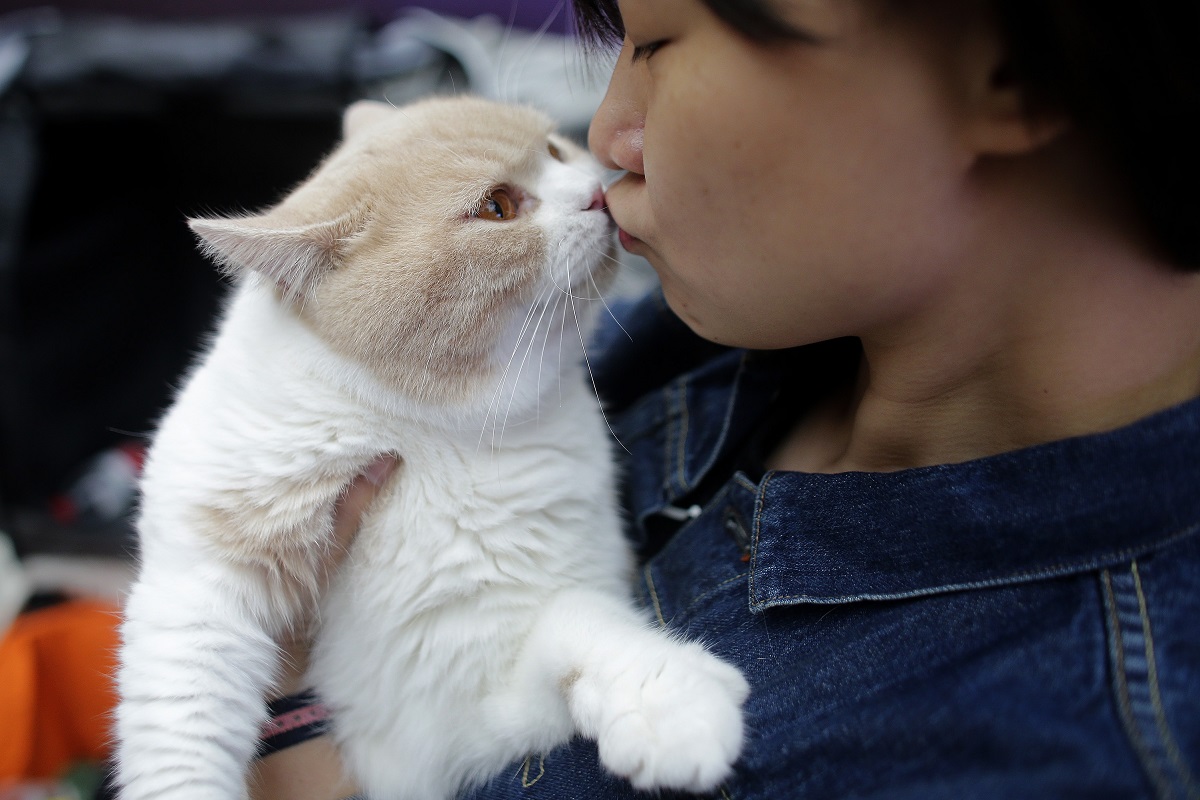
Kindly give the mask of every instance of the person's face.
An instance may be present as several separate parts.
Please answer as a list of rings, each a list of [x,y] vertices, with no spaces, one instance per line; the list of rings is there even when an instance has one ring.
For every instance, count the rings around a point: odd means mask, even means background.
[[[968,221],[962,209],[963,176],[973,160],[956,136],[956,100],[962,89],[945,59],[935,57],[917,33],[886,28],[849,0],[777,0],[787,19],[820,43],[752,44],[724,24],[698,0],[620,0],[627,35],[605,99],[592,124],[588,140],[593,152],[609,167],[628,171],[607,192],[609,206],[628,249],[647,258],[659,275],[668,304],[698,333],[720,343],[759,348],[785,347],[846,335],[863,335],[903,319],[945,287]],[[633,61],[635,47],[661,43],[651,54]]]

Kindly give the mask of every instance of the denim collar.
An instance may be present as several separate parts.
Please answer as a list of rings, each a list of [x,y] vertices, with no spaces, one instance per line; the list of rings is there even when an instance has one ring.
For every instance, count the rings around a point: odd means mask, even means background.
[[[1012,584],[1093,570],[1128,561],[1200,531],[1200,487],[1197,483],[1200,448],[1200,403],[1198,399],[1112,432],[1064,440],[970,462],[885,473],[848,473],[825,475],[788,472],[769,472],[758,487],[753,524],[750,587],[752,607],[759,610],[778,605],[898,599],[965,589]]]
[[[970,462],[885,473],[812,474],[770,471],[758,484],[751,535],[751,605],[758,609],[798,603],[835,603],[911,597],[961,589],[1033,580],[1111,565],[1196,533],[1200,518],[1200,403],[1198,399],[1113,432],[1064,440]],[[782,379],[774,356],[722,348],[701,341],[670,313],[657,292],[633,311],[618,344],[610,342],[597,375],[602,386],[616,387],[618,402],[611,404],[613,426],[633,465],[624,498],[635,523],[633,535],[644,543],[648,520],[670,507],[703,502],[716,491],[703,484],[719,479],[768,409]]]

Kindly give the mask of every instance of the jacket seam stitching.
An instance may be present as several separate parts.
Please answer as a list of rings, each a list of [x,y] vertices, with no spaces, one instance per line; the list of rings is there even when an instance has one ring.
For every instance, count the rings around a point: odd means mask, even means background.
[[[1194,798],[1200,797],[1200,792],[1194,778],[1182,756],[1181,750],[1170,729],[1162,700],[1158,678],[1153,636],[1145,594],[1137,561],[1131,563],[1131,570],[1139,606],[1139,611],[1145,643],[1145,655],[1147,663],[1147,676],[1152,706],[1156,724],[1167,755],[1183,785],[1188,797]]]
[[[663,615],[660,601],[652,574],[652,569],[649,563],[643,569],[643,577],[649,592],[651,602],[657,621],[662,628],[666,628],[667,624]]]
[[[1124,627],[1119,614],[1116,589],[1111,570],[1105,569],[1101,574],[1104,591],[1105,608],[1109,633],[1109,652],[1112,670],[1112,690],[1114,694],[1122,727],[1139,763],[1154,788],[1155,795],[1160,798],[1173,798],[1174,794],[1169,785],[1169,781],[1150,749],[1133,709],[1126,655],[1127,646]]]
[[[754,529],[751,552],[751,559],[748,584],[751,608],[760,607],[765,607],[765,603],[761,602],[757,599],[756,578],[758,567],[758,557],[761,528],[761,520],[764,513],[766,492],[775,474],[769,472],[764,478],[758,488],[758,494],[755,501],[754,524]]]

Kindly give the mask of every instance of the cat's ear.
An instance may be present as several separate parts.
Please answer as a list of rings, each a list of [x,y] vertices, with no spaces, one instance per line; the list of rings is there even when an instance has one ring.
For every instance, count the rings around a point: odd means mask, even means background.
[[[235,218],[195,218],[188,221],[189,227],[201,240],[205,254],[217,262],[226,273],[236,275],[248,270],[259,272],[277,284],[286,299],[292,302],[303,302],[324,275],[336,265],[345,241],[355,234],[357,226],[353,216],[347,215],[334,220],[295,227],[281,227],[269,214]]]
[[[395,113],[396,109],[387,103],[370,100],[360,100],[349,106],[344,113],[342,128],[344,138],[350,138],[363,129],[383,120]]]

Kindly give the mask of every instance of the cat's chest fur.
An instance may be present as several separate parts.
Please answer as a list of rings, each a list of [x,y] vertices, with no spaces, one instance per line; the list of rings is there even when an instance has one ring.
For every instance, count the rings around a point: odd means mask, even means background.
[[[396,488],[378,502],[322,607],[323,629],[312,658],[312,681],[343,722],[342,736],[362,739],[364,730],[398,750],[420,747],[427,738],[475,743],[466,750],[492,749],[496,767],[526,753],[510,751],[494,724],[501,715],[481,715],[479,707],[509,675],[544,606],[557,594],[581,586],[618,596],[627,594],[633,564],[620,534],[608,458],[582,458],[575,454],[608,454],[593,399],[572,389],[537,427],[507,432],[504,450],[492,453],[489,448],[436,452],[437,444],[403,464]],[[564,724],[557,721],[540,727],[550,733]],[[364,744],[359,740],[347,749],[358,753]]]

